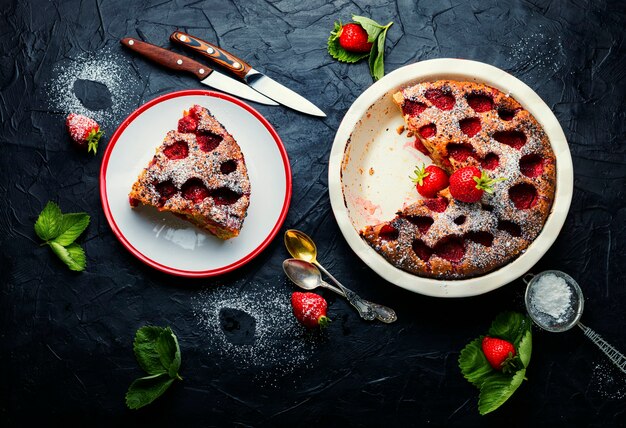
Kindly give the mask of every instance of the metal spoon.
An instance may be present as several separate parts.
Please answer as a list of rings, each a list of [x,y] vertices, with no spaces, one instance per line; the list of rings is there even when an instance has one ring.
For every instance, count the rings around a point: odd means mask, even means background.
[[[312,264],[306,261],[293,258],[291,259],[283,260],[283,269],[287,276],[299,287],[306,290],[312,290],[321,287],[329,289],[338,294],[345,297],[345,295],[342,290],[326,282],[321,279],[321,274],[317,268]]]
[[[320,272],[316,266],[309,262],[293,258],[283,261],[283,269],[289,278],[298,286],[307,290],[311,290],[320,287],[327,288],[347,298],[350,303],[357,309],[361,317],[368,320],[378,319],[386,323],[394,322],[397,318],[395,312],[391,309],[384,306],[373,303],[360,298],[350,290],[342,286],[344,289],[339,289],[329,284],[322,280]]]
[[[584,306],[584,302],[582,290],[576,281],[564,272],[553,270],[548,270],[535,275],[531,274],[524,275],[523,281],[527,284],[525,295],[525,303],[529,315],[535,323],[541,328],[547,331],[554,332],[563,332],[572,328],[577,325],[589,339],[599,347],[607,356],[622,372],[626,373],[626,357],[618,351],[594,331],[580,322]],[[570,303],[570,310],[566,313],[567,317],[563,320],[558,320],[547,314],[540,312],[533,303],[535,292],[534,287],[537,283],[538,279],[547,274],[553,274],[565,280],[571,292]]]
[[[377,318],[382,321],[388,323],[396,321],[397,317],[394,311],[390,308],[364,300],[355,293],[344,286],[316,260],[317,254],[316,245],[310,237],[301,231],[290,229],[285,232],[284,239],[285,244],[288,251],[294,258],[308,262],[316,266],[336,284],[350,303],[356,308],[364,319],[372,319]]]

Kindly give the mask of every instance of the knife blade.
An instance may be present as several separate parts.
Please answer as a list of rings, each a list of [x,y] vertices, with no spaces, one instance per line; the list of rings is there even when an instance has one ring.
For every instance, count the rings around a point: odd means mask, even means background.
[[[171,33],[170,39],[172,42],[180,44],[197,52],[221,66],[237,77],[245,81],[250,87],[274,100],[290,108],[313,116],[326,117],[326,114],[316,106],[305,98],[295,92],[258,71],[241,59],[215,45],[191,35],[178,31]]]
[[[227,93],[262,104],[271,105],[278,105],[277,103],[259,93],[248,86],[238,81],[216,71],[192,59],[161,47],[136,39],[128,37],[120,40],[120,43],[131,50],[155,62],[172,70],[179,71],[184,71],[193,74],[199,79],[201,83]]]

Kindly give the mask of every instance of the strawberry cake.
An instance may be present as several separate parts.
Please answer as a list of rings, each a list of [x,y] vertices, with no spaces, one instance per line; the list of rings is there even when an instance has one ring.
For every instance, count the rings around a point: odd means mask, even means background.
[[[365,227],[360,233],[363,239],[392,265],[415,275],[440,279],[463,279],[488,273],[508,263],[524,252],[541,231],[551,208],[555,193],[556,175],[556,159],[544,130],[534,117],[509,95],[480,83],[440,80],[420,83],[395,93],[392,98],[402,112],[407,128],[416,135],[415,148],[428,154],[434,163],[450,174],[467,167],[477,168],[494,178],[493,193],[484,192],[478,201],[470,203],[453,198],[448,187],[438,192],[434,197],[422,199],[401,209],[392,220]]]
[[[129,200],[132,207],[142,204],[155,207],[160,211],[170,212],[184,219],[222,239],[229,239],[239,234],[246,216],[250,197],[250,184],[244,157],[236,141],[205,107],[194,105],[179,121],[177,130],[170,130],[149,164],[140,174],[129,195]]]

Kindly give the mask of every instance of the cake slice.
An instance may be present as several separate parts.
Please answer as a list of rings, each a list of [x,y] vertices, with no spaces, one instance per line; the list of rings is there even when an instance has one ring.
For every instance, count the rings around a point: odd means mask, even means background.
[[[235,237],[239,234],[247,213],[250,196],[250,184],[244,157],[239,146],[235,140],[207,109],[195,104],[178,122],[178,130],[169,131],[150,163],[140,174],[129,195],[129,200],[132,208],[141,204],[155,207],[160,211],[170,212],[184,219],[224,240]]]

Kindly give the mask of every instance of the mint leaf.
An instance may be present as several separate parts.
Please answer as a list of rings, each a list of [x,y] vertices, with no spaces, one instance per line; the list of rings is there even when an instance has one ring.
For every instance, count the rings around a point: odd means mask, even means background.
[[[151,403],[166,391],[174,381],[167,373],[162,373],[137,379],[131,384],[126,394],[126,404],[129,409],[138,409]]]
[[[394,22],[390,22],[382,31],[378,36],[372,47],[370,54],[369,63],[370,72],[375,82],[384,76],[384,51],[386,36],[388,29]]]
[[[478,405],[480,415],[484,415],[493,411],[500,407],[516,390],[522,383],[525,377],[525,369],[521,369],[515,373],[512,377],[499,373],[495,373],[486,379],[481,388]]]
[[[63,215],[59,207],[56,203],[49,201],[40,214],[34,226],[35,231],[39,238],[45,241],[48,241],[55,238],[59,235]]]
[[[169,327],[165,328],[153,326],[144,326],[137,331],[133,347],[135,355],[139,364],[147,373],[152,375],[164,373],[168,373],[170,377],[181,379],[178,373],[181,363],[181,354],[177,339],[173,332]]]
[[[37,235],[49,245],[54,253],[73,271],[83,271],[86,266],[86,259],[84,251],[79,245],[73,242],[85,229],[89,225],[90,217],[85,213],[73,213],[63,214],[58,205],[51,201],[49,201],[40,214],[35,224],[34,228]]]
[[[91,218],[85,213],[70,213],[66,214],[63,214],[59,230],[59,235],[52,240],[57,243],[63,246],[67,246],[76,240],[89,224]]]
[[[73,271],[83,271],[86,266],[86,258],[83,250],[77,243],[73,243],[66,247],[63,246],[56,242],[52,241],[49,244],[55,254]]]
[[[359,53],[349,52],[343,49],[339,43],[339,39],[338,34],[342,27],[341,22],[335,22],[334,29],[329,37],[327,46],[329,54],[335,59],[341,62],[349,63],[353,63],[357,62],[361,60],[369,55],[369,53]]]
[[[520,341],[517,347],[518,356],[524,367],[528,367],[530,361],[532,350],[532,332],[530,326]]]
[[[385,27],[379,24],[375,21],[369,18],[360,16],[353,15],[353,21],[361,25],[368,35],[368,42],[373,43],[377,39],[379,35]]]
[[[136,358],[141,368],[145,370],[149,374],[154,375],[156,374],[167,373],[167,368],[162,364],[159,352],[157,349],[157,342],[160,336],[165,332],[165,328],[154,326],[145,326],[136,331],[133,347]]]
[[[145,326],[136,331],[133,349],[140,366],[151,375],[135,380],[130,386],[126,396],[126,403],[129,408],[136,409],[147,405],[163,394],[175,379],[183,380],[178,373],[181,363],[181,354],[177,339],[169,327],[164,328],[155,326]]]
[[[156,346],[161,362],[172,378],[177,377],[181,362],[180,350],[176,337],[168,326],[161,334],[157,341]]]
[[[531,325],[531,321],[528,317],[516,312],[505,312],[498,315],[494,321],[493,321],[488,333],[491,336],[507,340],[515,345],[516,349],[517,349],[519,343],[527,330],[529,330]]]
[[[481,336],[469,343],[461,352],[459,359],[459,366],[464,377],[471,383],[479,388],[488,376],[493,373],[493,369],[489,364],[482,350],[482,341],[484,336]]]

